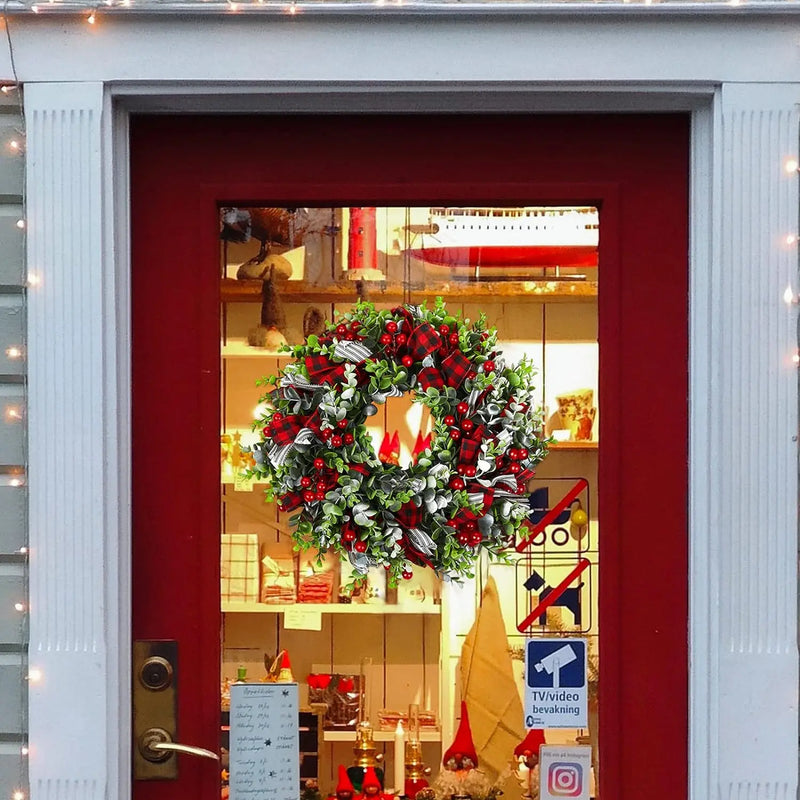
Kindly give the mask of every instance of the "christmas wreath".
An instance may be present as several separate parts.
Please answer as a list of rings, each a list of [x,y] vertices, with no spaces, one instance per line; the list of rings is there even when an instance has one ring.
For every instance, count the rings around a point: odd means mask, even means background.
[[[412,565],[428,566],[447,579],[471,576],[476,554],[481,547],[495,555],[512,542],[529,511],[526,486],[547,449],[539,434],[542,419],[534,406],[533,367],[527,360],[507,366],[496,346],[496,330],[487,328],[484,316],[472,325],[451,315],[440,299],[433,308],[410,306],[378,311],[370,303],[359,303],[318,336],[310,335],[304,345],[289,348],[295,358],[279,374],[259,381],[270,388],[262,399],[264,414],[255,424],[263,434],[254,447],[253,478],[270,483],[267,499],[277,499],[281,511],[300,511],[290,519],[298,548],[336,549],[361,575],[373,566],[384,565],[393,581],[411,576]],[[432,441],[408,468],[380,463],[364,423],[388,397],[407,394],[430,409],[433,426]]]

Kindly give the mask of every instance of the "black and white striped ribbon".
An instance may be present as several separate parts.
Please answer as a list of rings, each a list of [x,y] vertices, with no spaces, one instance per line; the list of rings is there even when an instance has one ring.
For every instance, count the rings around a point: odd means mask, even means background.
[[[356,363],[360,363],[370,356],[371,352],[366,346],[359,342],[346,340],[338,340],[335,345],[334,350],[334,356]]]
[[[432,538],[425,532],[418,528],[411,528],[406,530],[406,536],[411,545],[418,551],[426,555],[433,555],[436,551],[436,545]]]
[[[314,433],[310,428],[304,427],[297,434],[294,441],[282,446],[275,445],[269,450],[268,457],[271,462],[275,467],[279,467],[283,465],[288,457],[289,453],[297,446],[301,446],[311,444],[316,437]]]

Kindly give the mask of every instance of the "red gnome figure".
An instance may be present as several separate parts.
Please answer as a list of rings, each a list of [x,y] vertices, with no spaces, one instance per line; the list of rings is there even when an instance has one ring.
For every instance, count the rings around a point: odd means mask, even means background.
[[[382,800],[385,798],[391,798],[392,796],[382,792],[381,784],[373,767],[368,767],[365,771],[361,789],[361,793],[356,800]]]
[[[535,800],[540,796],[538,787],[539,781],[539,747],[545,743],[544,732],[540,729],[530,729],[525,738],[514,750],[514,754],[518,761],[515,773],[517,779],[522,790],[522,795],[525,800]]]
[[[462,699],[461,704],[461,716],[457,733],[451,746],[445,751],[442,762],[445,769],[456,772],[469,770],[478,766],[478,759],[471,733],[466,703]]]
[[[355,793],[355,790],[351,781],[347,774],[346,769],[343,765],[339,765],[338,770],[339,778],[335,793],[337,800],[352,800]]]

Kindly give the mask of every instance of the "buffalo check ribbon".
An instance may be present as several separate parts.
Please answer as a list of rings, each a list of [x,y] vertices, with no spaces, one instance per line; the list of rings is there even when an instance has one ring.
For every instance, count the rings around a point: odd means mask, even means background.
[[[344,376],[345,369],[344,364],[334,364],[326,356],[319,354],[313,354],[305,357],[305,365],[310,378],[321,383],[332,383]]]
[[[441,371],[447,385],[456,388],[461,385],[466,378],[471,369],[471,363],[461,350],[455,350],[444,358],[441,364]]]
[[[273,444],[282,447],[293,442],[299,432],[304,426],[304,422],[303,418],[297,415],[287,415],[276,421],[274,417],[269,427],[269,435]]]
[[[428,556],[434,553],[436,548],[435,544],[428,534],[417,527],[421,521],[422,511],[411,502],[406,502],[394,515],[397,522],[404,530],[401,544],[407,558],[414,564],[434,567]]]

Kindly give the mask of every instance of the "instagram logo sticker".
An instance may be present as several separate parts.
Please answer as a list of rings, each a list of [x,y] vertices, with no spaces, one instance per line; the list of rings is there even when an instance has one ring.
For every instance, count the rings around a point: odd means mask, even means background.
[[[553,797],[580,797],[583,791],[583,772],[581,764],[569,762],[556,762],[549,765],[548,774],[548,793]]]

